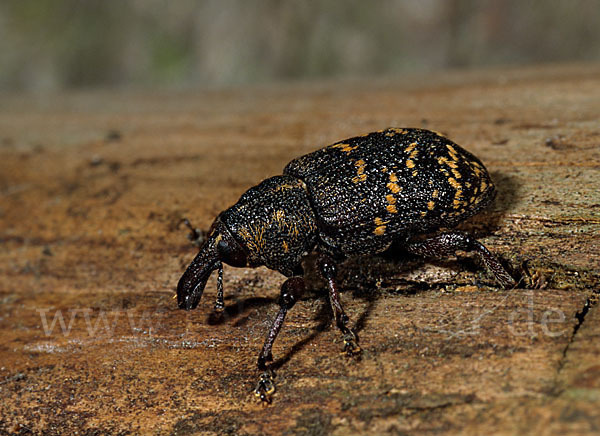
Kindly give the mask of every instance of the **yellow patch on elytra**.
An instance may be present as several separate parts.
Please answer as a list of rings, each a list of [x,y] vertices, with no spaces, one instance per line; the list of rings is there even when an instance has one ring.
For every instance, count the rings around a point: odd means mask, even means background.
[[[357,148],[358,148],[359,144],[357,144],[353,146],[349,144],[345,143],[342,143],[334,145],[333,144],[332,148],[339,148],[343,151],[347,153],[349,153]]]
[[[389,223],[389,221],[385,221],[380,218],[381,217],[376,217],[374,220],[375,225],[378,226],[382,226],[388,223]]]
[[[398,180],[398,179],[394,172],[392,172],[391,174],[390,172],[389,178],[390,182],[397,182]]]
[[[283,241],[282,244],[285,254],[286,253],[289,251],[289,247],[286,241]]]
[[[427,206],[429,210],[433,210],[434,206],[435,206],[435,202],[431,201],[430,200],[427,204]]]
[[[421,217],[425,217],[427,215],[427,211],[424,211],[420,212]]]
[[[403,189],[395,183],[389,183],[385,186],[387,186],[387,188],[395,194],[400,192]]]
[[[420,150],[416,149],[412,151],[409,157],[411,159],[413,159],[418,155],[419,151]]]
[[[453,158],[455,161],[458,155],[457,152],[452,145],[448,144],[446,144],[447,149],[449,150],[449,153]]]
[[[389,204],[394,204],[396,203],[396,199],[393,195],[389,194],[387,196],[386,194],[386,199]]]
[[[453,173],[456,179],[460,179],[462,177],[459,171],[455,169],[452,169],[452,173]]]
[[[388,171],[387,167],[383,167],[381,171],[384,173],[386,173]]]
[[[415,142],[414,142],[410,144],[409,145],[405,150],[406,153],[411,153],[415,148],[418,144]]]
[[[459,189],[462,187],[454,178],[450,177],[449,179],[448,177],[448,182],[449,182],[451,186],[458,190]]]
[[[390,128],[389,130],[393,131],[400,134],[405,134],[409,132],[405,130],[400,128]]]
[[[410,159],[409,158],[406,162],[406,166],[409,168],[414,168],[415,166],[414,162]]]
[[[437,160],[440,165],[446,165],[453,169],[456,169],[458,166],[456,162],[448,160],[448,158],[444,157],[439,157]]]
[[[487,183],[483,180],[482,179],[480,186],[481,192],[484,192],[485,191],[487,187]]]
[[[435,189],[432,194],[433,199],[434,198],[438,198],[439,194],[439,190],[437,189]]]
[[[381,226],[376,227],[373,233],[379,236],[385,234],[386,227],[385,225],[381,225]]]
[[[417,169],[416,171],[415,169],[412,173],[412,176],[415,177],[418,173]]]
[[[389,213],[393,213],[393,214],[397,213],[397,209],[396,209],[395,205],[391,204],[388,204],[386,208]]]
[[[356,176],[352,179],[353,183],[357,183],[362,182],[366,180],[367,176],[365,173],[365,170],[366,164],[364,160],[360,159],[355,162],[354,165],[357,166],[357,176]]]

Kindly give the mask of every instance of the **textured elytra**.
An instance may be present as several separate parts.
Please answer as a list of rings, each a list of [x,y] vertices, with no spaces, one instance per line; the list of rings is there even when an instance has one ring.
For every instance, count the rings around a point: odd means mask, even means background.
[[[284,168],[284,174],[296,177],[304,182],[316,217],[320,242],[324,250],[337,256],[375,253],[385,250],[394,240],[407,240],[411,235],[427,233],[442,227],[452,227],[487,206],[495,196],[494,187],[484,166],[475,156],[441,135],[428,130],[408,129],[388,129],[344,140],[293,160]]]

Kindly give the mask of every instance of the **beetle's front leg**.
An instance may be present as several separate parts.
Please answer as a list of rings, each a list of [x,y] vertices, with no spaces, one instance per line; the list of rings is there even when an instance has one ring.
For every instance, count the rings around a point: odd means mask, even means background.
[[[336,278],[337,273],[336,266],[333,260],[328,256],[321,254],[317,261],[319,269],[328,286],[330,303],[335,316],[336,324],[343,334],[344,342],[344,352],[349,356],[360,354],[362,350],[358,344],[358,336],[347,326],[349,319],[345,313],[341,304]]]
[[[292,308],[305,291],[305,283],[302,277],[295,276],[288,279],[282,284],[279,300],[280,309],[271,327],[266,339],[262,350],[258,358],[258,368],[262,373],[254,391],[255,395],[264,402],[271,403],[271,398],[275,391],[275,386],[274,379],[275,375],[270,365],[273,361],[272,352],[272,346],[280,331],[286,316],[288,310]]]

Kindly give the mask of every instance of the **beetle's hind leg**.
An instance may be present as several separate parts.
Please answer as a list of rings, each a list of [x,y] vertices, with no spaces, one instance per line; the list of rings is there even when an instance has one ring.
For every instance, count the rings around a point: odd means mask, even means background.
[[[280,293],[279,302],[280,309],[275,319],[272,324],[258,359],[258,368],[262,373],[255,389],[253,393],[265,403],[270,403],[272,396],[276,390],[274,381],[275,375],[271,366],[272,361],[273,363],[272,347],[281,329],[287,313],[289,309],[293,307],[297,300],[301,297],[305,290],[305,283],[303,277],[295,276],[288,279],[282,284]]]
[[[322,276],[327,282],[329,293],[329,298],[331,306],[335,316],[336,324],[343,334],[344,342],[344,352],[349,356],[361,354],[361,349],[358,343],[358,336],[347,326],[349,319],[345,313],[341,304],[336,278],[337,273],[334,261],[328,256],[321,254],[317,261],[318,266]]]
[[[486,247],[474,238],[464,232],[454,231],[440,234],[422,241],[417,242],[407,243],[404,247],[411,253],[428,257],[441,257],[454,254],[456,250],[471,251],[476,252],[480,257],[486,266],[493,274],[496,280],[505,288],[507,288],[515,285],[515,281],[498,260]]]

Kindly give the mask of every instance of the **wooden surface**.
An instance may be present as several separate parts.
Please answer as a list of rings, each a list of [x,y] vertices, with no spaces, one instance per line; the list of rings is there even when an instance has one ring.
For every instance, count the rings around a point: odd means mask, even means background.
[[[0,108],[0,433],[35,434],[258,434],[597,434],[600,427],[600,318],[597,306],[600,217],[600,66],[567,66],[433,75],[364,82],[281,85],[207,92],[93,92],[43,97],[3,96]],[[258,375],[254,363],[274,313],[282,276],[265,269],[225,269],[226,316],[220,322],[211,317],[216,278],[211,278],[199,308],[191,313],[175,309],[174,284],[195,253],[179,220],[186,217],[203,230],[247,188],[280,171],[290,159],[340,139],[391,126],[425,127],[441,132],[482,158],[500,190],[494,206],[463,225],[525,278],[517,289],[500,291],[471,255],[433,261],[391,256],[350,262],[342,272],[346,289],[341,298],[365,350],[359,360],[341,355],[341,336],[333,326],[322,284],[309,270],[310,292],[294,307],[275,346],[278,389],[272,406],[264,407],[250,394]]]

